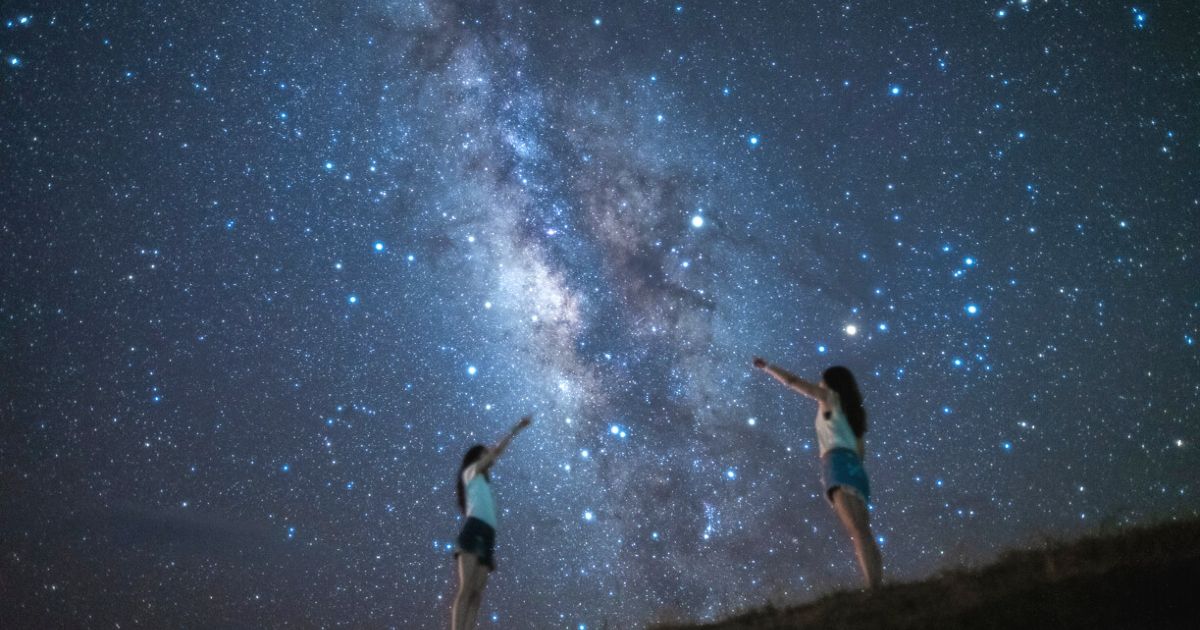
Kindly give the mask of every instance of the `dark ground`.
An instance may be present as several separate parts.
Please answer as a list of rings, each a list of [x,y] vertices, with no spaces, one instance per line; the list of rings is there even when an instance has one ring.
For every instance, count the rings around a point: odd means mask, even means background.
[[[977,569],[948,571],[921,582],[890,584],[877,593],[835,593],[807,605],[777,609],[770,606],[709,625],[657,626],[656,630],[708,629],[713,630],[760,630],[790,628],[939,628],[951,629],[1018,628],[1025,630],[1045,628],[1153,628],[1200,628],[1200,521],[1193,520],[1137,528],[1063,543],[1048,544],[1044,548],[1009,552],[992,564]]]

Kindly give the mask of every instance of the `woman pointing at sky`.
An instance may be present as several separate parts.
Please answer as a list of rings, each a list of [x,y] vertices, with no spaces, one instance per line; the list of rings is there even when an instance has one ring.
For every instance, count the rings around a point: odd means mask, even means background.
[[[491,489],[489,470],[506,449],[512,439],[522,430],[531,425],[531,416],[525,416],[492,448],[480,444],[472,446],[464,456],[457,480],[458,505],[465,517],[464,525],[457,539],[456,555],[459,569],[459,590],[452,607],[452,630],[467,630],[475,627],[484,588],[491,571],[495,569],[494,552],[497,521],[495,500]]]
[[[821,476],[827,498],[851,538],[866,588],[875,589],[881,582],[882,557],[870,529],[868,506],[870,491],[868,478],[863,463],[865,448],[863,439],[866,429],[866,416],[858,386],[850,370],[841,366],[829,367],[822,375],[822,380],[816,384],[807,381],[758,357],[754,357],[753,364],[793,390],[818,402],[819,406],[815,422],[821,462]]]

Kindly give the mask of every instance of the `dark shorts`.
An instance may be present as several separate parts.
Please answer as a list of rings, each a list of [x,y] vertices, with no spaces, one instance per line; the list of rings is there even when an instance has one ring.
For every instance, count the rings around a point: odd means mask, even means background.
[[[844,448],[834,448],[821,457],[821,479],[825,489],[826,498],[832,503],[833,499],[832,493],[834,489],[839,488],[856,494],[865,504],[869,503],[870,489],[868,477],[860,459],[855,451]]]
[[[460,553],[467,553],[477,556],[480,563],[486,566],[491,570],[495,570],[494,552],[495,542],[495,530],[487,523],[477,518],[472,517],[467,519],[456,541],[457,547],[455,554],[456,558]]]

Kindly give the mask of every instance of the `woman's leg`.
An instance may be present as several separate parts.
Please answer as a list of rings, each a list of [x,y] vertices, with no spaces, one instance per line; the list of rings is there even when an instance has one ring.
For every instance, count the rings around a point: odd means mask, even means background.
[[[469,553],[459,553],[458,557],[459,577],[459,588],[452,606],[452,630],[466,630],[473,627],[473,619],[469,613],[471,600],[477,598],[473,591],[478,581],[477,573],[481,571],[486,574],[486,568],[480,565],[476,555]],[[467,625],[469,620],[472,625]]]
[[[866,504],[859,496],[850,492],[844,492],[839,488],[834,488],[832,494],[834,509],[851,538],[864,580],[865,586],[869,589],[877,588],[881,583],[882,561],[881,554],[869,527],[869,515]]]
[[[472,597],[467,600],[466,621],[464,628],[469,630],[475,628],[479,612],[481,605],[483,592],[490,573],[488,567],[479,563],[476,559],[476,570],[474,574],[474,583],[471,590]]]

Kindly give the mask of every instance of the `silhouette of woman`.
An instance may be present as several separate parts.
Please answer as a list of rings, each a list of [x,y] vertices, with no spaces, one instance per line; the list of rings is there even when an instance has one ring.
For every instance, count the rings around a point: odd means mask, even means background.
[[[512,439],[522,430],[531,425],[531,416],[524,416],[492,449],[480,444],[472,446],[464,456],[457,480],[457,492],[460,511],[467,517],[457,540],[456,556],[459,570],[459,589],[452,607],[452,630],[468,630],[475,627],[484,589],[490,572],[495,569],[494,553],[496,520],[495,500],[490,485],[489,469],[505,450]]]
[[[882,558],[869,526],[868,502],[870,493],[869,482],[863,463],[865,453],[863,436],[866,431],[866,415],[856,381],[849,369],[835,365],[825,370],[819,383],[813,384],[755,356],[752,364],[789,387],[819,403],[816,426],[825,495],[852,540],[866,588],[875,589],[881,583]]]

